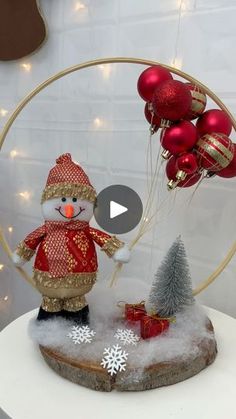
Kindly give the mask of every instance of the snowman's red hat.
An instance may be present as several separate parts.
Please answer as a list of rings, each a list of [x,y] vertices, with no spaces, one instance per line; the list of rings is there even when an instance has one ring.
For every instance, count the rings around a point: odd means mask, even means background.
[[[75,197],[93,202],[96,200],[96,192],[90,182],[88,177],[82,168],[77,164],[73,162],[70,154],[67,153],[60,156],[56,161],[56,165],[50,170],[45,188],[42,195],[41,203],[49,199],[60,197]]]

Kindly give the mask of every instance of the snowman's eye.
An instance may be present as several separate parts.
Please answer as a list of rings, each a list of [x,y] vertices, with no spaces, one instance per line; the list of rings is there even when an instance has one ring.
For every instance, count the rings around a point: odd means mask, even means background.
[[[62,202],[66,202],[66,198],[64,197],[62,198],[61,199]]]
[[[72,200],[73,202],[77,202],[77,198],[75,197],[73,197]]]

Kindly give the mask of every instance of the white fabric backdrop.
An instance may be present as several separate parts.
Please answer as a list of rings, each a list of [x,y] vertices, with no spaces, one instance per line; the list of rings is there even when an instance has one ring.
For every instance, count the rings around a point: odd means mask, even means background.
[[[21,114],[11,130],[0,156],[1,185],[0,220],[13,248],[29,232],[42,223],[39,201],[49,168],[53,165],[58,154],[69,151],[73,156],[88,172],[98,191],[112,183],[126,184],[136,190],[144,200],[146,190],[145,167],[145,157],[147,141],[147,125],[143,116],[143,103],[136,93],[136,81],[143,67],[118,64],[109,66],[108,70],[100,67],[82,71],[69,76],[55,83],[35,98]],[[2,126],[15,106],[31,89],[54,73],[68,66],[92,59],[110,56],[131,56],[157,60],[169,64],[182,62],[182,69],[209,86],[229,107],[234,114],[236,102],[236,82],[235,75],[236,57],[234,53],[236,38],[235,24],[236,14],[236,2],[232,0],[183,0],[180,14],[180,0],[157,0],[84,0],[80,2],[72,0],[41,0],[41,6],[48,24],[48,41],[37,53],[18,62],[0,63],[0,121]],[[235,192],[236,180],[225,180],[215,177],[200,187],[190,205],[185,202],[191,192],[184,191],[171,214],[162,219],[152,233],[146,236],[134,250],[132,261],[123,271],[123,275],[138,278],[151,283],[153,275],[164,254],[178,234],[182,234],[188,254],[194,285],[207,277],[222,259],[235,238]],[[39,304],[40,296],[27,285],[9,263],[1,250],[0,259],[0,326]],[[203,302],[236,317],[235,293],[236,289],[236,257],[218,280],[198,298]],[[100,265],[99,280],[108,279],[113,265],[104,255],[99,253]],[[133,238],[135,231],[121,237],[127,241]],[[14,227],[10,233],[8,227]]]

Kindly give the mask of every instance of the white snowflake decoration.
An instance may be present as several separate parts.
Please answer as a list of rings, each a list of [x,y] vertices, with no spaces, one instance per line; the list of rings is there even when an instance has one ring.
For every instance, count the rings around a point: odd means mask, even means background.
[[[141,339],[130,329],[117,329],[116,334],[113,336],[122,342],[124,346],[125,345],[137,345],[137,342]]]
[[[87,326],[73,326],[71,329],[71,331],[67,336],[73,340],[74,344],[88,343],[91,343],[93,338],[93,335],[94,337],[96,333]]]
[[[125,371],[126,363],[126,361],[128,357],[128,353],[122,350],[122,348],[117,344],[118,345],[114,345],[111,347],[105,348],[103,354],[104,356],[102,360],[101,365],[108,370],[108,373],[112,376],[118,372],[119,371]]]

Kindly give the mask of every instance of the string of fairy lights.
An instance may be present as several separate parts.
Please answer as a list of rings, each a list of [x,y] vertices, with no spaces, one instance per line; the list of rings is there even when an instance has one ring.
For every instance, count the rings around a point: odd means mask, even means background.
[[[179,55],[179,44],[181,25],[181,20],[183,16],[188,9],[189,4],[189,0],[176,0],[176,7],[178,12],[177,25],[176,38],[174,48],[174,53],[172,58],[169,64],[173,67],[181,69],[182,65],[182,59]],[[111,64],[98,65],[98,71],[100,71],[104,79],[104,80],[108,80],[111,76],[113,68]],[[81,14],[88,11],[88,5],[80,1],[75,1],[73,8],[73,12]],[[102,118],[100,116],[96,116],[92,122],[94,129],[102,129],[106,125],[106,121]],[[20,69],[26,73],[30,74],[33,70],[33,65],[28,60],[19,64]],[[32,195],[30,191],[24,190],[17,192],[17,196],[21,199],[25,201],[30,201]],[[0,121],[4,122],[10,111],[4,107],[0,107]],[[7,304],[10,300],[9,295],[1,293],[1,288],[0,291],[0,311],[2,304]],[[22,153],[16,149],[12,149],[9,154],[9,158],[13,160],[17,158],[21,157]],[[0,277],[4,272],[7,267],[0,259]],[[14,230],[13,226],[8,226],[7,228],[9,236],[12,236]]]

